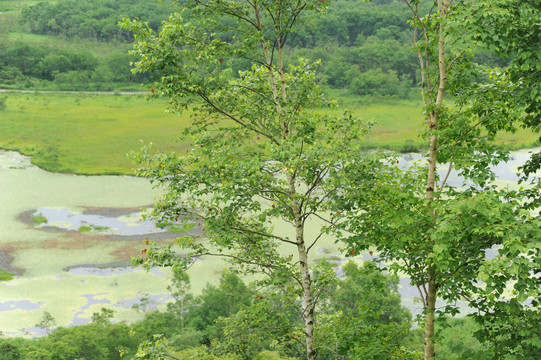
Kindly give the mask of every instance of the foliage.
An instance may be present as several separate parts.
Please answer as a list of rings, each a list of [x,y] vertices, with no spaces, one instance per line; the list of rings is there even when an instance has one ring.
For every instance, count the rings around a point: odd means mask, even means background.
[[[129,70],[129,63],[132,59],[126,54],[121,52],[114,52],[104,57],[99,58],[84,49],[68,50],[55,48],[49,45],[36,45],[18,41],[11,41],[1,40],[0,45],[0,64],[2,68],[0,72],[0,83],[19,86],[23,88],[34,87],[41,81],[40,86],[56,84],[58,90],[83,90],[98,89],[103,90],[104,86],[110,86],[114,83],[125,83],[147,81],[144,76],[132,76]]]
[[[325,312],[342,312],[345,317],[357,317],[366,311],[361,308],[369,306],[373,315],[371,319],[367,322],[371,324],[389,324],[393,323],[410,325],[411,321],[411,313],[401,305],[401,300],[398,291],[398,286],[399,278],[395,275],[386,275],[373,261],[365,261],[360,267],[352,261],[348,261],[343,267],[343,279],[337,281],[334,288],[328,289],[326,294],[322,295],[324,304],[322,305]]]
[[[302,322],[296,308],[299,304],[285,294],[270,288],[260,292],[251,292],[245,296],[251,303],[238,306],[238,311],[230,315],[218,304],[230,302],[230,293],[225,290],[233,283],[235,288],[244,288],[233,273],[224,274],[218,286],[208,286],[204,294],[193,297],[195,301],[185,303],[187,315],[207,301],[207,308],[222,309],[216,322],[209,322],[207,328],[194,329],[188,321],[182,329],[178,318],[177,305],[170,307],[165,313],[154,312],[146,314],[145,319],[130,325],[110,323],[112,313],[103,310],[94,314],[92,323],[86,325],[60,329],[47,336],[36,339],[0,339],[0,348],[6,360],[36,359],[58,359],[73,360],[77,359],[110,360],[131,359],[138,353],[140,357],[156,360],[161,356],[185,358],[226,359],[283,359],[287,356],[298,359],[304,350],[297,339],[302,336]],[[320,314],[317,331],[321,359],[350,358],[355,359],[362,358],[385,359],[400,355],[399,359],[415,359],[414,353],[405,349],[417,349],[422,341],[422,336],[417,336],[419,329],[409,330],[409,315],[401,305],[396,293],[397,280],[395,276],[385,274],[371,262],[366,262],[362,267],[350,262],[343,267],[348,274],[345,278],[339,279],[329,264],[324,262],[315,272],[316,277],[333,276],[335,283],[318,292],[323,299],[318,310]],[[475,340],[472,333],[480,328],[470,318],[452,319],[440,318],[437,324],[438,332],[437,353],[444,359],[489,359],[490,348],[485,347]],[[202,345],[210,334],[215,332],[216,327],[223,328],[223,336],[212,339],[210,347]],[[183,278],[188,280],[182,275],[172,280],[172,284]],[[153,336],[161,331],[163,335]]]
[[[205,331],[204,336],[203,343],[210,344],[210,339],[221,338],[221,324],[215,321],[220,317],[229,317],[241,310],[245,306],[249,305],[253,296],[251,292],[239,277],[233,273],[228,272],[224,272],[221,277],[219,286],[215,287],[211,285],[207,285],[203,290],[201,295],[197,297],[186,313],[186,321],[190,327],[200,331]]]
[[[507,313],[516,320],[528,320],[524,332],[519,332],[514,340],[520,337],[533,345],[526,353],[535,351],[539,334],[529,327],[538,312],[538,304],[527,305],[523,302],[530,297],[537,299],[540,290],[539,263],[541,248],[538,218],[521,209],[523,194],[497,189],[490,183],[495,177],[488,166],[507,159],[507,154],[492,143],[497,132],[514,130],[524,108],[511,94],[518,89],[503,75],[505,71],[488,68],[474,61],[478,46],[472,39],[483,33],[483,28],[465,25],[464,20],[477,10],[467,2],[455,3],[451,1],[426,2],[406,1],[413,11],[414,43],[418,55],[422,81],[422,95],[427,119],[424,134],[429,143],[426,165],[400,166],[396,158],[371,169],[373,176],[368,178],[361,166],[347,168],[351,181],[351,189],[339,194],[345,208],[357,211],[357,217],[346,219],[342,224],[353,236],[346,234],[345,239],[355,250],[364,250],[374,245],[390,270],[407,274],[419,291],[424,310],[422,318],[425,329],[425,359],[433,359],[435,338],[434,326],[436,313],[457,314],[455,303],[464,299],[480,311],[479,321],[489,322],[498,319],[493,314]],[[454,169],[463,180],[462,189],[447,185],[447,177]],[[424,16],[419,9],[419,3],[432,3],[438,11]],[[504,344],[495,358],[512,357],[516,350]],[[448,173],[440,179],[436,171],[438,164],[448,166]],[[435,310],[438,298],[445,301],[442,310]],[[446,93],[453,93],[453,106],[446,101]],[[496,337],[489,335],[489,326],[483,340]],[[492,251],[496,252],[496,259],[486,255]]]
[[[269,289],[252,296],[253,300],[250,305],[245,307],[231,316],[218,318],[218,322],[223,328],[223,334],[222,338],[212,343],[213,347],[220,353],[226,353],[235,354],[238,358],[248,359],[252,358],[263,350],[276,349],[281,353],[294,357],[306,356],[302,337],[302,321],[300,305],[293,294],[284,293],[278,290],[274,291]]]
[[[514,103],[519,107],[521,116],[520,121],[524,127],[529,128],[538,134],[541,123],[541,69],[539,65],[541,58],[538,49],[541,44],[538,36],[541,17],[541,8],[538,3],[520,0],[508,1],[500,1],[476,3],[471,4],[475,9],[474,16],[467,21],[473,26],[487,28],[475,38],[488,49],[509,63],[500,76],[505,79],[507,87],[503,93],[512,98]],[[531,200],[527,205],[531,209],[538,207],[540,202],[539,193],[539,181],[531,178],[541,167],[541,153],[533,153],[531,160],[521,169],[524,175],[521,182],[527,183],[536,182],[535,186],[525,191],[525,197]],[[490,22],[489,28],[485,25]]]
[[[419,358],[420,353],[407,351],[402,345],[402,341],[411,327],[411,313],[401,305],[400,296],[397,291],[398,277],[384,274],[372,261],[366,261],[360,268],[352,260],[343,266],[344,278],[340,280],[336,279],[335,283],[327,288],[320,296],[322,300],[320,320],[317,333],[319,337],[321,359],[332,359],[338,357],[348,359],[368,358],[373,359],[415,359]],[[329,268],[329,264],[324,262],[318,270],[320,274]]]
[[[36,327],[43,329],[49,335],[52,331],[53,329],[56,325],[56,321],[52,314],[47,311],[44,311],[42,317],[38,323],[37,322]]]
[[[443,317],[438,320],[436,325],[438,329],[437,355],[441,358],[451,360],[481,360],[493,358],[492,351],[490,345],[483,344],[475,338],[474,333],[479,329],[479,325],[469,317],[453,318],[447,318]]]
[[[131,354],[135,353],[137,346],[141,339],[130,335],[128,326],[121,324],[89,324],[89,325],[58,329],[46,337],[27,341],[20,346],[21,352],[24,353],[24,359],[31,360],[59,359],[66,360],[121,360],[121,352],[127,354]]]
[[[182,216],[183,220],[201,224],[207,242],[198,241],[192,237],[179,237],[177,244],[188,251],[187,255],[154,246],[138,262],[146,266],[165,265],[186,266],[199,256],[222,256],[228,258],[245,272],[266,275],[261,284],[280,285],[303,300],[302,311],[307,359],[315,359],[314,334],[314,315],[315,301],[310,274],[310,252],[337,219],[321,216],[333,208],[332,196],[341,186],[341,168],[352,162],[368,162],[377,155],[361,153],[359,137],[366,132],[367,124],[348,114],[332,117],[306,111],[325,103],[315,77],[316,64],[311,64],[302,59],[288,66],[284,64],[285,45],[294,25],[325,10],[328,4],[320,0],[254,3],[210,1],[206,2],[188,1],[163,24],[160,32],[156,33],[145,24],[135,20],[125,22],[124,27],[134,32],[136,40],[133,53],[140,58],[134,65],[136,72],[160,73],[161,77],[152,84],[151,93],[169,98],[172,110],[180,113],[189,106],[194,107],[193,126],[185,132],[193,138],[194,146],[182,156],[154,152],[150,146],[134,156],[137,162],[147,165],[138,172],[165,190],[165,196],[157,202],[151,215],[161,221],[172,221]],[[248,59],[253,65],[234,77],[232,59]],[[314,237],[305,235],[306,224],[319,221],[319,230]],[[289,224],[287,233],[283,235],[273,231],[275,220]],[[278,246],[287,246],[286,255]]]
[[[92,38],[102,41],[120,40],[125,41],[131,40],[129,32],[122,32],[115,24],[121,20],[122,16],[139,17],[145,16],[156,30],[169,12],[169,4],[160,2],[151,3],[143,1],[126,1],[118,0],[114,2],[102,0],[85,1],[63,0],[54,3],[48,2],[42,2],[26,7],[22,10],[20,21],[23,25],[27,25],[32,33],[41,34],[59,35],[69,38],[77,37],[82,38]]]
[[[374,92],[380,95],[398,95],[404,92],[402,88],[403,86],[394,71],[391,71],[387,73],[383,73],[381,69],[377,68],[358,75],[358,76],[353,79],[350,85],[350,91],[360,95],[366,95]],[[408,84],[405,87],[406,93],[409,86]]]
[[[477,340],[474,334],[480,327],[471,317],[447,317],[443,316],[436,319],[436,331],[437,335],[436,350],[437,358],[453,360],[487,360],[492,358],[492,352],[490,344],[484,344]],[[420,328],[416,328],[411,330],[402,343],[408,349],[417,350],[423,345],[424,329]]]
[[[538,34],[540,25],[539,21],[541,17],[541,7],[535,2],[520,0],[504,1],[499,0],[490,2],[470,2],[469,6],[473,7],[472,16],[466,20],[469,26],[482,28],[474,38],[495,54],[503,58],[507,63],[504,76],[509,79],[510,91],[515,97],[515,102],[525,109],[524,123],[535,130],[539,128],[541,116],[541,103],[540,99],[541,89],[541,70],[539,66],[541,59],[538,49],[540,44]]]
[[[122,49],[125,45],[119,42],[132,41],[131,33],[120,29],[115,25],[122,16],[139,17],[147,19],[151,28],[157,32],[169,11],[169,2],[147,3],[139,1],[80,1],[64,0],[57,2],[22,2],[20,13],[9,13],[14,18],[18,18],[22,28],[17,34],[17,41],[0,42],[0,83],[11,88],[53,88],[63,90],[111,90],[127,85],[133,88],[139,82],[149,82],[149,76],[140,74],[134,78],[129,72],[128,63],[136,59],[127,57]],[[361,1],[335,0],[329,5],[328,16],[307,18],[300,28],[292,29],[290,36],[289,57],[284,59],[286,63],[300,57],[307,58],[312,62],[321,59],[318,81],[333,88],[349,89],[353,93],[359,94],[382,95],[388,94],[406,98],[413,94],[412,87],[421,80],[416,68],[417,58],[410,48],[412,30],[407,24],[409,9],[403,1],[376,1],[367,6]],[[70,56],[88,57],[88,52],[95,54],[91,68],[84,68],[70,60]],[[249,70],[249,61],[240,59],[231,59],[235,77],[238,70]],[[484,51],[479,59],[484,64],[491,64],[499,61],[491,51]],[[216,30],[220,36],[228,40],[231,36],[229,30]],[[26,31],[43,35],[28,37]],[[13,25],[7,29],[12,32],[19,30]],[[429,10],[422,8],[420,13],[425,13]]]
[[[217,356],[211,353],[204,347],[180,351],[176,351],[171,348],[168,341],[160,335],[156,335],[152,341],[147,341],[139,346],[137,354],[135,355],[137,359],[148,360],[184,359],[191,360],[199,359],[212,360],[234,360],[235,358],[229,355]]]
[[[8,342],[3,342],[1,343],[0,344],[0,352],[2,355],[2,359],[5,360],[20,360],[21,358],[21,353],[20,348],[16,345],[12,343]]]
[[[102,327],[106,327],[107,325],[111,324],[111,319],[113,319],[115,312],[114,310],[108,309],[104,307],[99,311],[101,312],[97,312],[93,313],[92,318],[92,323]]]
[[[3,269],[0,269],[0,281],[7,281],[13,279],[13,275],[14,276],[16,275],[12,273]]]
[[[370,261],[359,267],[351,262],[344,266],[345,278],[339,279],[330,263],[324,261],[314,269],[313,278],[315,296],[319,298],[317,309],[316,340],[318,351],[318,358],[325,359],[343,358],[354,359],[367,357],[375,359],[416,359],[414,352],[407,351],[401,344],[411,325],[411,315],[400,303],[400,297],[396,291],[398,278],[384,274]],[[212,342],[214,352],[234,354],[239,358],[251,359],[265,349],[277,349],[282,354],[298,358],[305,356],[302,345],[302,320],[299,316],[298,302],[293,295],[271,286],[253,296],[253,302],[231,316],[218,318],[218,323],[223,325],[223,337]]]
[[[0,43],[0,64],[5,65],[0,72],[0,80],[2,84],[20,88],[53,87],[64,90],[110,90],[122,83],[149,82],[148,76],[139,75],[134,79],[129,73],[127,64],[135,59],[128,59],[113,66],[110,60],[125,56],[119,49],[119,42],[132,41],[131,33],[120,29],[115,25],[122,16],[147,18],[150,28],[157,32],[169,12],[169,2],[150,3],[142,1],[80,1],[64,0],[53,3],[46,2],[22,4],[23,10],[12,17],[18,16],[23,30],[42,35],[34,41],[20,38],[24,33],[19,32],[17,41]],[[300,57],[308,58],[312,62],[321,59],[319,81],[336,88],[350,88],[355,78],[365,84],[364,78],[372,78],[375,73],[383,78],[371,83],[370,87],[363,87],[362,93],[375,94],[396,94],[405,98],[419,79],[415,68],[416,58],[409,48],[413,33],[406,23],[409,15],[407,6],[399,1],[374,2],[372,6],[364,7],[362,1],[337,0],[330,3],[328,16],[307,18],[303,25],[290,33],[291,47],[287,47],[293,61]],[[92,53],[101,55],[94,62],[92,69],[83,69],[69,60],[63,52],[73,53],[77,56],[86,56],[88,45],[95,48]],[[249,70],[249,60],[232,59],[235,76],[238,70]],[[231,37],[230,31],[218,29],[217,33],[225,40]],[[59,41],[62,46],[40,46],[41,50],[36,50],[35,42],[43,45]],[[81,76],[65,76],[70,71],[75,71]],[[395,77],[401,80],[400,87],[394,86]],[[358,93],[360,88],[357,84],[352,91]],[[19,30],[11,25],[10,32]],[[13,52],[11,48],[27,50]],[[68,46],[70,42],[70,51],[61,48]],[[493,61],[489,54],[486,61]],[[85,82],[82,76],[88,72]],[[90,38],[94,43],[83,41]],[[53,70],[58,71],[58,79]]]
[[[168,310],[176,314],[180,320],[181,325],[181,329],[184,329],[185,320],[185,316],[188,308],[192,305],[193,301],[193,295],[189,292],[190,288],[190,280],[188,274],[180,268],[174,266],[173,271],[173,278],[170,286],[168,286],[168,290],[170,291],[172,296],[175,298],[176,302],[168,305]]]

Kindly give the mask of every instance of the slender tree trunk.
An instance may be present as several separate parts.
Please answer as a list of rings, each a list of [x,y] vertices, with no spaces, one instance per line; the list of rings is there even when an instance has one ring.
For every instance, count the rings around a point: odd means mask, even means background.
[[[294,175],[288,175],[289,189],[289,193],[292,203],[292,207],[296,232],[296,240],[300,266],[303,295],[303,318],[305,330],[305,336],[307,356],[307,360],[316,360],[316,355],[314,329],[315,318],[314,313],[314,302],[311,281],[310,270],[308,262],[308,254],[304,238],[304,224],[301,213],[301,209],[295,197],[297,194],[295,186]]]
[[[428,288],[426,296],[426,300],[424,305],[425,309],[424,355],[424,360],[431,360],[435,357],[433,337],[435,332],[435,308],[437,295],[436,276],[436,272],[430,268],[428,275]],[[436,134],[432,134],[430,138],[429,153],[429,157],[428,161],[429,165],[426,192],[425,196],[429,203],[434,199],[434,194],[437,159],[437,138]],[[429,126],[437,124],[437,119],[434,115],[429,120]],[[434,224],[437,220],[437,212],[431,207],[434,218]]]
[[[435,278],[435,273],[430,272],[429,277],[428,289],[425,307],[426,314],[425,321],[424,344],[424,360],[432,360],[435,356],[435,352],[433,339],[435,332],[435,311],[437,295],[437,290]]]
[[[184,301],[185,294],[183,294],[181,300],[181,329],[183,332],[184,328],[184,314],[185,310]]]
[[[434,218],[434,227],[437,223],[437,212],[430,204],[433,200],[435,195],[435,186],[438,144],[437,129],[439,118],[439,109],[442,105],[445,92],[447,76],[447,71],[445,57],[445,38],[443,24],[440,20],[438,28],[438,70],[439,80],[435,103],[435,108],[431,112],[428,123],[431,133],[429,147],[429,164],[426,191],[425,195]],[[426,314],[425,321],[424,348],[424,360],[432,360],[435,356],[434,343],[433,339],[435,332],[435,311],[437,295],[437,273],[429,263],[428,284],[428,289],[425,307]],[[448,8],[451,4],[451,0],[438,0],[438,9],[441,17],[445,18]],[[432,246],[436,245],[433,242]]]
[[[305,329],[306,346],[307,354],[307,360],[316,360],[316,355],[314,333],[314,304],[311,284],[311,280],[308,262],[308,258],[305,245],[304,240],[299,241],[303,236],[303,225],[296,225],[297,229],[298,252],[301,269],[301,273],[303,292],[303,317]]]
[[[304,239],[304,223],[302,217],[302,211],[296,199],[297,192],[295,186],[295,177],[292,173],[287,176],[289,187],[289,196],[291,200],[294,219],[294,224],[296,232],[296,241],[300,266],[303,295],[303,311],[302,315],[305,327],[305,337],[307,356],[307,360],[315,360],[316,356],[314,332],[314,302],[311,284],[310,270],[308,262],[308,255]],[[279,75],[280,84],[279,85],[273,70],[274,69],[269,48],[265,42],[261,43],[267,66],[269,71],[269,75],[277,116],[282,116],[282,110],[281,100],[286,101],[287,97],[287,93],[285,79],[285,73],[283,65],[283,45],[279,34],[276,39],[278,47],[278,66],[277,70]],[[259,30],[262,31],[262,28],[257,0],[252,5],[255,11],[256,23]],[[282,133],[283,139],[287,139],[290,135],[289,130],[289,124],[285,119],[282,124]],[[280,13],[276,13],[274,17],[276,30],[280,30]]]

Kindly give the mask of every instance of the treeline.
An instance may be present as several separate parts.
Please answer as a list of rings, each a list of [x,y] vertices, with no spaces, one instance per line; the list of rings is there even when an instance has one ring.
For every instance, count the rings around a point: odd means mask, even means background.
[[[149,1],[115,0],[65,0],[56,2],[41,2],[23,9],[20,20],[21,24],[27,26],[32,33],[59,36],[70,38],[82,38],[108,42],[113,40],[128,41],[132,40],[131,34],[120,29],[116,24],[124,17],[140,17],[146,19],[152,28],[157,29],[170,12],[170,1],[159,2]]]
[[[148,76],[139,74],[135,76],[131,73],[130,66],[131,56],[126,52],[114,52],[103,58],[99,58],[87,51],[75,52],[67,50],[59,50],[51,47],[31,45],[19,42],[0,41],[0,84],[10,87],[29,88],[46,88],[52,85],[61,90],[112,90],[115,83],[133,83],[137,84],[148,81]]]
[[[417,58],[411,47],[413,32],[407,22],[411,12],[402,0],[376,0],[368,5],[361,1],[351,0],[335,0],[328,11],[328,15],[311,19],[292,35],[289,53],[292,63],[301,57],[314,61],[321,59],[320,82],[328,87],[343,89],[353,95],[376,95],[406,98],[410,96],[420,80],[417,71]],[[148,81],[148,77],[133,77],[129,71],[130,58],[126,55],[114,54],[98,59],[83,50],[72,54],[45,47],[27,45],[19,41],[11,42],[0,42],[0,86],[16,88],[41,88],[54,87],[65,90],[110,90],[120,83],[135,84]],[[170,1],[159,2],[118,0],[80,0],[60,0],[56,2],[41,2],[23,9],[19,21],[23,30],[36,34],[58,37],[74,42],[84,39],[90,39],[100,42],[117,42],[124,49],[132,39],[131,33],[121,29],[117,24],[122,17],[146,19],[154,30],[159,29],[162,20],[166,19],[171,11]],[[483,54],[483,61],[489,63],[495,61],[490,54]],[[249,63],[240,63],[234,67],[238,70],[245,70]]]
[[[345,89],[353,94],[362,95],[372,94],[407,97],[417,82],[416,58],[411,49],[412,29],[405,23],[409,16],[408,9],[402,2],[394,0],[375,0],[369,7],[359,1],[337,0],[332,3],[328,16],[313,18],[295,33],[291,43],[290,56],[293,63],[300,57],[322,61],[320,81],[330,87]],[[129,57],[124,55],[125,63],[120,62],[122,55],[112,55],[103,59],[97,59],[88,53],[70,54],[43,47],[30,46],[20,42],[2,42],[0,46],[0,85],[11,87],[55,87],[66,90],[110,90],[116,83],[145,82],[145,78],[133,78],[129,72]],[[43,2],[24,8],[19,19],[23,30],[31,33],[66,38],[66,41],[77,41],[81,39],[92,39],[97,41],[126,43],[132,40],[130,33],[120,29],[117,24],[122,17],[140,17],[149,21],[149,26],[157,30],[162,20],[168,17],[171,9],[167,1],[160,3],[141,0],[133,1],[113,1],[109,0],[89,1],[60,0],[56,2]],[[240,63],[237,70],[243,70],[249,65]],[[85,63],[78,61],[75,57],[84,59]]]
[[[89,325],[55,329],[55,319],[47,312],[38,325],[51,334],[35,339],[0,339],[0,352],[3,360],[115,360],[136,358],[159,357],[160,352],[169,351],[168,358],[175,355],[179,358],[231,359],[298,359],[303,357],[304,348],[298,340],[301,331],[298,302],[294,295],[274,289],[257,289],[249,287],[233,272],[224,272],[217,286],[207,285],[198,297],[190,294],[190,282],[187,273],[176,271],[169,289],[175,299],[164,312],[153,311],[148,299],[142,299],[137,307],[146,314],[142,321],[130,325],[119,323],[113,325],[114,312],[105,308],[94,314]],[[337,278],[330,263],[324,261],[313,278],[333,276],[336,280],[329,286],[319,290],[320,297],[318,331],[319,359],[418,359],[419,355],[410,349],[418,348],[422,340],[422,329],[411,330],[411,313],[400,304],[400,297],[397,291],[398,278],[386,275],[373,263],[368,261],[360,267],[351,262],[345,265],[343,279]],[[483,360],[489,350],[482,347],[471,335],[476,326],[468,319],[452,319],[441,333],[438,352],[442,359]]]
[[[410,10],[403,1],[389,0],[374,1],[368,6],[363,1],[347,0],[333,2],[326,16],[318,17],[317,21],[299,30],[291,40],[295,47],[294,57],[303,56],[311,60],[322,59],[322,81],[331,87],[348,89],[351,93],[359,95],[376,94],[406,97],[417,82],[417,58],[411,48],[412,30],[407,21],[410,17]]]

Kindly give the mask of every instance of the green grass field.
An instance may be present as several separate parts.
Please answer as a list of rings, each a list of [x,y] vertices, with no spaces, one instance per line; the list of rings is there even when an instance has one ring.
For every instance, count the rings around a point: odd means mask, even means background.
[[[7,96],[6,109],[0,113],[0,148],[17,150],[24,154],[32,156],[35,164],[48,170],[59,172],[70,172],[84,174],[131,174],[132,163],[126,156],[128,152],[140,149],[141,141],[157,143],[164,150],[182,149],[185,145],[176,141],[189,119],[189,114],[181,117],[165,113],[166,105],[163,101],[146,102],[144,96],[108,95],[48,94],[32,94],[8,93],[0,96]]]
[[[94,95],[72,94],[6,93],[0,95],[7,98],[5,111],[0,112],[0,148],[16,150],[32,157],[35,164],[50,171],[86,174],[132,174],[132,164],[125,154],[141,148],[141,141],[156,143],[161,150],[184,151],[188,145],[178,141],[179,136],[190,120],[188,111],[180,117],[166,112],[166,102],[162,100],[146,101],[143,95]],[[368,99],[353,99],[349,98],[343,108],[351,107],[356,116],[375,120],[376,124],[365,140],[367,147],[392,149],[400,151],[424,147],[424,142],[417,137],[423,122],[420,103],[415,100],[376,101]],[[516,134],[502,136],[500,141],[513,148],[532,147],[539,136],[527,131],[522,131]]]

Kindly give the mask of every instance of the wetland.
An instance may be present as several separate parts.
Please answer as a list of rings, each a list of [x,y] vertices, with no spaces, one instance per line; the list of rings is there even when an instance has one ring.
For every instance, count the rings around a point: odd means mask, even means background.
[[[34,166],[29,157],[16,152],[0,150],[0,187],[2,202],[0,209],[0,265],[16,275],[12,280],[0,282],[0,322],[5,336],[37,336],[44,332],[34,326],[45,310],[53,314],[59,326],[68,326],[88,323],[93,313],[99,311],[104,305],[116,311],[115,320],[130,322],[142,317],[142,312],[131,308],[143,299],[150,299],[150,309],[162,307],[171,299],[167,289],[171,274],[169,269],[159,268],[148,272],[130,265],[130,258],[141,253],[143,240],[149,238],[157,242],[167,243],[179,235],[171,225],[161,226],[149,220],[141,221],[141,212],[149,208],[158,195],[147,180],[130,176],[92,176],[52,173]],[[221,271],[227,264],[215,258],[195,262],[191,269],[193,293],[199,293],[207,282],[217,283]],[[494,167],[500,186],[517,186],[517,168],[529,158],[529,150],[514,151],[510,162]],[[316,261],[324,257],[340,263],[345,259],[331,239],[324,239],[317,251]],[[405,305],[416,314],[419,306],[414,300],[416,293],[406,278],[402,278],[400,291]],[[448,180],[456,187],[461,179],[453,172]],[[404,155],[404,160],[413,161],[420,158],[417,154]],[[371,258],[370,254],[360,254],[355,258],[359,261]]]

